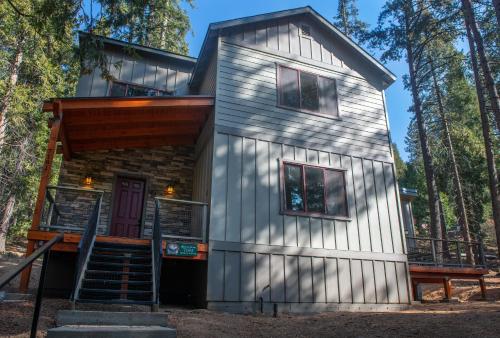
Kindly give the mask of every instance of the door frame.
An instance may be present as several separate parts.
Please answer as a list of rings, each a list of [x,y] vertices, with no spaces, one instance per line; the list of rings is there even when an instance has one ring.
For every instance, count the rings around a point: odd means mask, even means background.
[[[149,190],[149,177],[132,173],[124,172],[117,172],[113,174],[112,185],[112,189],[110,199],[110,204],[109,217],[107,223],[107,228],[106,235],[110,236],[111,231],[111,227],[113,219],[113,212],[115,205],[115,196],[117,188],[116,184],[119,177],[140,180],[144,182],[144,191],[142,207],[140,222],[140,236],[137,238],[144,238],[144,230],[146,217],[148,196]]]

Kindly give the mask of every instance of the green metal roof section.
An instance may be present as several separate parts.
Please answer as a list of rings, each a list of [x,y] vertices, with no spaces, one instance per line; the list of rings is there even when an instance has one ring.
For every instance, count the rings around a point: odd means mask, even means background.
[[[328,29],[342,40],[365,60],[383,74],[385,82],[389,85],[396,81],[396,76],[381,63],[351,39],[348,37],[310,6],[309,6],[263,14],[223,21],[210,24],[206,33],[196,66],[193,72],[191,79],[190,84],[196,86],[201,79],[206,65],[209,61],[209,56],[216,43],[219,32],[224,29],[240,25],[251,24],[259,22],[277,19],[281,19],[286,17],[300,15],[306,15],[312,18]]]
[[[165,57],[194,64],[197,62],[197,58],[170,52],[162,49],[144,46],[139,44],[127,42],[99,35],[92,34],[87,32],[79,31],[79,39],[87,39],[91,37],[94,37],[105,44],[113,45],[118,47],[125,48],[131,48],[145,53],[159,55],[157,56]]]

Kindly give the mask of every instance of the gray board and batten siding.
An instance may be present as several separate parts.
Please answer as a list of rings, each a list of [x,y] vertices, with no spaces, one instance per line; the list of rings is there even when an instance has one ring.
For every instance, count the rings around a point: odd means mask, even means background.
[[[146,51],[135,49],[132,53],[116,45],[114,41],[105,43],[104,53],[108,60],[109,72],[115,81],[147,87],[169,92],[176,96],[186,95],[190,94],[188,85],[196,60],[185,57],[181,57],[164,55],[169,53],[159,53],[152,49],[147,51],[148,48],[144,48]],[[91,73],[80,76],[77,88],[76,97],[103,97],[108,96],[111,82],[103,78],[100,68],[96,66]],[[110,39],[103,39],[107,41]]]
[[[320,54],[315,52],[305,53],[293,46],[290,27],[297,30],[304,21],[295,24],[289,20],[285,28],[280,29],[281,23],[271,22],[251,26],[241,26],[222,32],[217,41],[217,65],[210,219],[207,302],[209,307],[234,311],[253,311],[261,296],[266,304],[279,303],[281,310],[300,311],[371,309],[379,310],[404,307],[410,302],[408,273],[395,174],[389,139],[383,92],[379,83],[362,75],[371,71],[348,65],[344,60],[356,58],[332,47],[325,36],[311,23],[311,37],[322,36],[310,46],[319,46]],[[284,215],[280,212],[280,159],[344,169],[346,173],[346,185],[349,215],[348,220]],[[339,119],[277,107],[277,65],[283,65],[336,79],[339,101]]]

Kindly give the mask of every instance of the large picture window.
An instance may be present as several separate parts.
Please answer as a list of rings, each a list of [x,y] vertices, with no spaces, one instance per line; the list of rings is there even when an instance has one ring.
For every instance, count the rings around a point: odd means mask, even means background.
[[[348,218],[345,175],[343,170],[334,169],[291,162],[283,162],[281,167],[282,171],[283,185],[283,212],[289,214],[319,216],[326,216]]]
[[[116,97],[124,97],[145,96],[170,96],[171,93],[161,90],[144,86],[122,82],[115,82],[115,81],[111,83],[111,87],[109,91],[109,96]]]
[[[334,79],[325,77],[310,73],[282,66],[278,66],[278,98],[280,106],[292,108],[331,116],[338,117],[338,101],[336,83]]]

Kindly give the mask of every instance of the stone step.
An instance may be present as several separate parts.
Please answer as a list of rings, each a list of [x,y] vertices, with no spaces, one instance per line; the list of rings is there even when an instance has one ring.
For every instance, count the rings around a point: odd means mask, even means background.
[[[32,294],[22,293],[13,293],[4,291],[0,291],[0,302],[6,302],[4,303],[11,302],[22,302],[27,300],[31,300],[34,296]]]
[[[172,338],[176,337],[176,330],[174,329],[161,326],[129,326],[107,325],[98,326],[92,325],[68,325],[50,329],[47,332],[47,338],[97,338],[105,337],[112,338],[131,338],[135,337],[148,338]]]
[[[168,316],[166,313],[152,312],[113,312],[91,311],[65,310],[61,310],[57,312],[56,321],[57,326],[76,325],[117,325],[140,326],[168,326]]]

